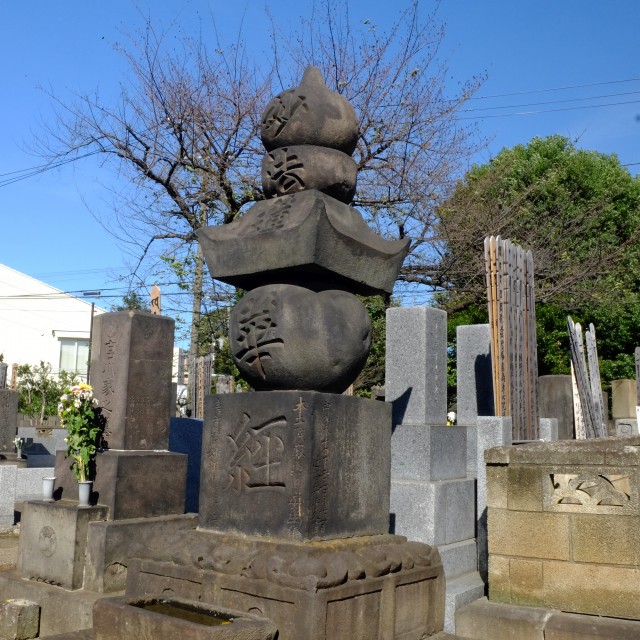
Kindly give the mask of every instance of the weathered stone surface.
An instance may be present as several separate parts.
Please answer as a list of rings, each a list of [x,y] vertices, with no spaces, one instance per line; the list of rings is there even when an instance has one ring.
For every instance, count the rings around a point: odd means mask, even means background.
[[[467,431],[465,427],[451,426],[433,426],[402,424],[395,427],[391,440],[391,474],[393,479],[430,481],[466,478],[466,443]]]
[[[614,420],[620,418],[636,418],[636,406],[637,396],[636,381],[632,379],[621,379],[611,381],[612,405],[612,417]]]
[[[6,640],[27,640],[37,637],[39,629],[40,609],[39,605],[35,602],[23,599],[15,598],[9,598],[0,603],[0,637]]]
[[[409,246],[408,239],[393,241],[381,238],[366,224],[357,210],[313,189],[256,203],[247,213],[231,224],[200,229],[198,235],[212,278],[249,290],[266,284],[277,283],[297,284],[313,289],[338,289],[368,295],[392,291],[396,279]]]
[[[573,414],[573,397],[571,375],[548,375],[538,377],[538,405],[539,415],[543,418],[558,418],[558,439],[574,439]]]
[[[447,409],[446,397],[447,379],[447,342],[446,337],[447,317],[444,311],[429,307],[397,308],[387,309],[386,372],[386,400],[393,404],[393,424],[436,425],[445,425]]]
[[[162,451],[116,451],[108,450],[96,454],[96,475],[92,489],[91,503],[109,507],[108,519],[113,520],[176,514],[184,514],[187,465],[187,455]],[[70,464],[63,451],[57,451],[55,472],[56,480],[56,497],[74,501],[78,501],[78,489],[77,482],[70,469]]]
[[[78,508],[76,504],[64,502],[27,502],[22,513],[19,551],[17,569],[24,578],[39,580],[73,590],[82,588],[87,531],[88,523],[94,520],[106,519],[107,513],[106,507]]]
[[[186,587],[202,601],[245,611],[252,610],[272,620],[278,628],[280,640],[328,640],[338,638],[366,640],[405,639],[417,640],[442,630],[444,609],[444,580],[438,552],[426,545],[391,536],[371,536],[306,544],[285,544],[231,536],[218,536],[197,530],[192,535],[208,542],[206,548],[196,542],[189,545],[194,563],[207,568],[177,567],[175,563],[135,562],[130,566],[127,593],[165,593],[179,595]]]
[[[88,526],[83,588],[96,592],[106,593],[124,590],[126,583],[128,567],[132,558],[157,558],[159,549],[165,550],[167,560],[179,557],[183,552],[184,541],[197,526],[198,522],[195,514],[164,516],[153,518],[136,518],[113,521],[92,521]]]
[[[14,508],[16,497],[15,489],[17,480],[17,466],[13,465],[0,465],[0,530],[11,528],[14,523]]]
[[[558,432],[558,420],[555,418],[539,418],[539,427],[538,431],[539,439],[545,441],[556,441],[559,439]]]
[[[638,537],[638,519],[624,516],[609,515],[605,517],[596,517],[586,514],[575,514],[571,520],[572,557],[574,562],[640,566],[640,537]]]
[[[104,437],[111,449],[159,450],[167,448],[171,395],[171,377],[173,349],[174,319],[137,311],[123,311],[97,315],[94,320],[94,335],[91,354],[91,380],[94,392],[107,423]]]
[[[286,195],[309,189],[316,189],[346,204],[352,201],[356,188],[357,165],[349,155],[333,149],[310,145],[301,145],[275,149],[265,155],[262,164],[262,185],[266,198]]]
[[[447,593],[450,580],[462,575],[473,573],[479,578],[477,571],[477,548],[475,538],[449,544],[437,546],[441,558],[447,582]]]
[[[396,520],[394,532],[414,540],[437,546],[473,539],[475,531],[473,518],[475,497],[475,484],[474,479],[465,479],[431,482],[401,481],[393,479],[391,485],[391,512]]]
[[[299,86],[282,92],[268,103],[262,115],[261,138],[266,150],[293,145],[317,145],[340,150],[349,155],[355,150],[358,132],[358,124],[355,112],[347,100],[327,87],[319,70],[314,67],[308,67]]]
[[[550,514],[535,512],[522,512],[497,509],[488,509],[488,525],[489,535],[488,546],[490,554],[513,556],[570,560],[569,517],[564,514]],[[534,535],[535,531],[544,532],[544,535]]]
[[[277,629],[270,621],[254,615],[216,605],[208,605],[196,601],[164,596],[160,594],[154,596],[125,596],[98,600],[93,607],[93,627],[95,640],[136,640],[140,638],[172,638],[183,637],[192,640],[271,640],[277,636]],[[195,618],[215,617],[230,623],[213,625],[189,619],[190,614]],[[159,616],[154,607],[161,607],[160,611],[176,611]]]
[[[544,632],[547,621],[553,613],[549,610],[492,603],[483,598],[470,603],[456,612],[456,633],[463,637],[478,640],[545,640]]]
[[[230,350],[236,365],[244,377],[256,390],[301,389],[341,393],[354,381],[366,360],[371,342],[371,323],[365,307],[355,296],[340,290],[328,290],[316,292],[300,286],[278,284],[259,287],[246,294],[235,306],[230,317]]]
[[[545,629],[545,640],[637,640],[640,636],[640,623],[636,621],[554,612],[548,619]]]
[[[305,391],[273,391],[209,396],[206,401],[200,500],[200,525],[205,528],[253,535],[276,536],[297,539],[318,539],[347,535],[379,534],[388,530],[390,466],[390,406],[384,403],[354,397]]]
[[[490,327],[486,324],[457,326],[456,343],[457,377],[457,425],[476,426],[478,416],[495,416],[493,389],[492,365],[491,360]]]
[[[454,634],[455,628],[455,612],[467,604],[484,596],[485,592],[485,586],[477,571],[461,575],[446,581],[445,618],[444,630]],[[443,635],[441,639],[448,638],[451,640],[463,640],[461,636],[455,635],[456,636]],[[432,636],[430,640],[437,640],[442,636],[438,635]]]
[[[0,451],[14,451],[14,445],[13,441],[17,431],[17,420],[19,396],[18,392],[10,389],[0,388]]]
[[[512,464],[507,467],[507,507],[512,510],[519,511],[543,511],[543,478],[538,467],[532,465]]]
[[[615,430],[615,436],[630,436],[639,434],[638,425],[637,419],[633,418],[619,418],[614,420]]]

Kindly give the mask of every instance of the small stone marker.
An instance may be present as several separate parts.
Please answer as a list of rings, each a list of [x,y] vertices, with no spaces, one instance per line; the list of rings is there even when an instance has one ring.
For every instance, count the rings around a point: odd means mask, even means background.
[[[40,617],[40,606],[35,602],[23,599],[8,599],[0,603],[0,638],[26,640],[38,637]]]
[[[151,291],[150,306],[150,310],[153,315],[161,315],[161,294],[160,289],[155,283]]]

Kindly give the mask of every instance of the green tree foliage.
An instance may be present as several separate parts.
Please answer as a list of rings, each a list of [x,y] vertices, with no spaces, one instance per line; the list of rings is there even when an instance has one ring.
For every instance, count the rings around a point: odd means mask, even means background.
[[[570,355],[566,320],[568,314],[586,327],[591,323],[595,325],[603,386],[607,390],[612,379],[634,377],[633,351],[640,343],[639,259],[638,231],[640,227],[640,179],[632,177],[614,156],[577,149],[566,137],[552,136],[504,150],[487,164],[473,167],[458,185],[452,197],[440,208],[441,232],[444,247],[441,272],[446,275],[441,285],[445,292],[438,297],[438,304],[449,311],[449,341],[454,340],[456,325],[487,321],[483,247],[483,238],[493,234],[508,238],[534,253],[539,375],[570,373]],[[452,358],[449,370],[450,398],[455,392],[455,362]]]
[[[487,235],[499,235],[533,251],[536,277],[536,298],[538,302],[556,304],[568,310],[576,309],[588,304],[600,305],[623,300],[637,303],[640,252],[638,237],[640,226],[640,179],[632,177],[615,156],[577,149],[566,137],[553,136],[546,138],[534,138],[529,144],[503,150],[488,164],[473,167],[459,183],[452,197],[439,209],[440,231],[444,248],[440,271],[443,277],[442,288],[450,292],[444,304],[449,309],[460,309],[472,304],[485,303],[483,240]]]
[[[144,301],[140,293],[134,290],[132,290],[123,296],[121,304],[113,305],[111,309],[113,311],[136,310],[149,311],[149,303]]]
[[[65,388],[70,387],[78,382],[77,374],[61,371],[56,378],[52,373],[52,365],[42,361],[36,366],[26,364],[19,366],[17,374],[17,387],[19,394],[19,411],[24,414],[35,419],[37,424],[42,424],[47,417],[57,415],[59,400]]]

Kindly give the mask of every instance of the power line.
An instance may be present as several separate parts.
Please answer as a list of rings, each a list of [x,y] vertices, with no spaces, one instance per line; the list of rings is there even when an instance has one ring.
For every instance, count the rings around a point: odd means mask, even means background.
[[[639,104],[640,100],[631,100],[612,103],[608,103],[597,105],[588,105],[562,108],[541,110],[533,111],[517,112],[502,114],[489,114],[473,116],[460,116],[458,120],[472,120],[490,118],[495,118],[515,116],[525,116],[556,112],[570,111],[606,107],[630,104]]]
[[[487,96],[473,96],[468,99],[473,100],[477,100],[497,98],[548,92],[560,91],[574,89],[625,83],[640,81],[640,78],[629,78],[631,79],[614,80],[595,83],[561,86],[563,87],[537,89],[510,93],[498,94]]]
[[[640,91],[634,91],[630,92],[626,92],[578,98],[572,98],[557,100],[519,104],[504,105],[460,110],[463,112],[471,112],[491,110],[505,109],[556,104],[571,102],[575,102],[608,98],[621,96],[636,95],[640,94]]]

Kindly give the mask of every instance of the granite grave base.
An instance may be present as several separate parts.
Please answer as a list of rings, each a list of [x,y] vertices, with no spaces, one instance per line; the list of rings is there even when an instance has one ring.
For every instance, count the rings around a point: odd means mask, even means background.
[[[307,391],[272,391],[209,396],[206,400],[203,441],[200,504],[200,527],[208,529],[252,535],[276,536],[296,540],[324,539],[345,536],[384,534],[388,531],[391,406],[361,398]]]
[[[163,451],[118,451],[108,450],[97,454],[96,462],[96,479],[93,484],[91,503],[109,507],[108,519],[115,520],[176,514],[183,514],[186,488],[187,455]],[[78,501],[78,484],[70,469],[70,463],[63,451],[57,451],[56,456],[56,498]]]
[[[403,537],[386,535],[301,543],[268,541],[264,539],[218,534],[197,529],[183,540],[181,556],[174,548],[173,561],[134,560],[129,567],[126,592],[132,595],[161,594],[194,600],[258,614],[272,620],[279,630],[279,640],[419,640],[440,631],[443,626],[444,604],[444,574],[437,550],[421,543],[409,542]]]

